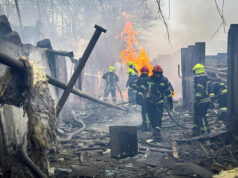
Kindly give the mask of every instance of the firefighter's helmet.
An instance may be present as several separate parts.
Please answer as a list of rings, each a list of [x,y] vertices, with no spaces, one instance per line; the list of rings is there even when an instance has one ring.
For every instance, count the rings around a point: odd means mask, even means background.
[[[163,73],[163,70],[161,66],[160,65],[156,65],[156,67],[155,65],[152,71],[154,72],[152,73]]]
[[[113,66],[109,66],[109,71],[111,72],[115,71],[115,67]]]
[[[134,66],[134,62],[132,61],[130,61],[126,64],[128,64],[128,66],[132,68]]]
[[[205,73],[205,70],[204,65],[203,65],[199,63],[197,64],[193,67],[193,70],[196,75],[197,74],[201,74]]]
[[[148,75],[149,71],[149,68],[147,66],[143,66],[140,71],[142,72],[140,73],[147,73]]]

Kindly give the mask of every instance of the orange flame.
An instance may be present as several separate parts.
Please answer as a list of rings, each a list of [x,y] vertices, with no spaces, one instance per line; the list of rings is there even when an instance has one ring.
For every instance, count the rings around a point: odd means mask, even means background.
[[[151,66],[149,57],[148,57],[146,52],[142,47],[138,48],[138,42],[136,39],[136,31],[134,31],[132,26],[131,22],[127,21],[123,31],[121,34],[121,39],[127,43],[127,48],[122,51],[121,54],[122,61],[126,64],[131,61],[134,62],[135,66],[138,71],[139,75],[142,67],[145,65],[148,67],[150,72],[149,73],[150,77],[152,74],[152,72],[153,66]]]

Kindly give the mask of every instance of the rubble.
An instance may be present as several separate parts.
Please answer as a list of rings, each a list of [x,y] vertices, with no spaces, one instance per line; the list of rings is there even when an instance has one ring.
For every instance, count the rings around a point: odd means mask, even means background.
[[[233,135],[226,131],[224,124],[220,122],[216,122],[217,118],[213,111],[210,110],[208,115],[209,125],[213,127],[210,135],[205,135],[192,139],[192,118],[191,114],[181,110],[181,103],[177,102],[175,105],[176,112],[172,114],[179,123],[185,125],[191,129],[184,129],[176,125],[172,127],[163,127],[162,131],[163,141],[159,143],[151,140],[152,133],[138,130],[138,146],[139,150],[137,156],[118,159],[113,159],[110,155],[110,141],[109,126],[126,125],[131,125],[135,126],[140,125],[141,121],[139,112],[121,113],[113,113],[108,109],[87,102],[84,106],[74,108],[75,114],[79,118],[85,123],[86,127],[79,135],[75,135],[69,142],[61,144],[63,148],[58,155],[54,154],[50,155],[51,164],[56,167],[68,169],[72,169],[71,176],[106,177],[170,177],[187,177],[191,176],[204,177],[210,177],[214,174],[217,174],[220,170],[217,169],[218,163],[223,166],[222,170],[230,168],[237,165],[233,160],[238,159],[238,155],[236,149],[238,142],[234,140]],[[79,129],[83,126],[74,125],[69,122],[61,122],[58,128],[64,131],[59,138],[66,138],[69,133]],[[162,126],[170,125],[174,123],[165,112]],[[55,174],[54,177],[60,177],[60,175]],[[69,155],[75,155],[70,158]],[[229,147],[230,151],[227,150]]]

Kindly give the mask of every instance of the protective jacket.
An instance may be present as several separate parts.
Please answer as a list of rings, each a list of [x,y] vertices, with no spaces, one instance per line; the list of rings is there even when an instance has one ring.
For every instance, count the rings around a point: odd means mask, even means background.
[[[129,77],[127,82],[126,87],[128,87],[128,94],[129,104],[131,105],[135,105],[136,103],[136,95],[137,91],[132,88],[132,85],[137,82],[138,77],[136,73],[129,73]]]
[[[223,120],[226,118],[227,108],[227,85],[223,84],[225,83],[219,82],[215,82],[211,84],[210,91],[210,96],[213,100],[213,102],[216,102],[217,101],[219,105],[219,118]]]
[[[148,74],[141,74],[137,81],[134,83],[133,83],[131,87],[135,90],[137,91],[136,100],[137,104],[141,105],[145,100],[146,92],[147,90],[146,85],[147,87],[147,82],[149,78]]]
[[[146,89],[147,83],[147,82],[149,78],[148,74],[144,73],[144,74],[142,73],[136,82],[137,83],[132,84],[132,88],[137,91],[136,96],[136,103],[140,105],[141,105],[142,124],[142,129],[146,131],[146,130],[150,130],[151,125],[150,122],[148,114],[148,107],[146,97],[147,87]]]
[[[116,86],[116,82],[120,81],[119,80],[118,76],[113,72],[108,72],[104,74],[102,78],[105,80],[106,80],[106,87],[115,87]]]
[[[195,102],[195,104],[208,103],[212,102],[211,101],[210,97],[209,96],[209,92],[210,82],[206,74],[205,73],[203,74],[199,74],[195,76],[194,83]]]
[[[165,96],[167,99],[168,103],[171,109],[172,107],[173,109],[173,102],[170,85],[169,83],[170,83],[168,79],[162,75],[159,77],[155,77],[154,75],[150,77],[151,78],[147,81],[148,95],[149,93],[148,101],[151,103],[158,105],[162,104],[163,105],[165,101]]]
[[[135,73],[131,74],[129,74],[129,77],[127,81],[126,87],[127,87],[131,88],[134,83],[136,83],[136,82],[138,78],[137,74]]]
[[[105,85],[103,100],[106,101],[107,101],[107,99],[109,95],[109,93],[111,93],[113,101],[114,104],[116,101],[116,82],[119,81],[118,76],[113,72],[108,72],[104,74],[102,78],[105,80],[106,80],[106,87]]]

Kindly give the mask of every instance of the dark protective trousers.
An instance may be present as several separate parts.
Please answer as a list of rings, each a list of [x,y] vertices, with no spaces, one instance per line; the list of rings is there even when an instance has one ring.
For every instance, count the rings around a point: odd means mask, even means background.
[[[220,95],[218,99],[220,111],[219,112],[219,117],[217,117],[221,120],[226,121],[227,119],[227,94],[222,94],[224,95]]]
[[[210,103],[202,103],[198,104],[195,104],[194,107],[194,118],[193,116],[194,121],[193,134],[195,136],[205,133],[208,133],[209,131],[208,124],[206,116]]]
[[[112,96],[113,103],[116,103],[116,88],[114,87],[107,87],[106,89],[105,87],[103,100],[106,101],[107,101],[107,99],[109,95],[110,92]]]
[[[156,105],[151,103],[148,103],[148,114],[152,129],[153,129],[153,135],[158,136],[160,136],[161,132],[162,119],[163,115],[163,104]]]
[[[128,96],[129,104],[133,104],[132,105],[136,104],[136,91],[133,89],[129,88],[128,91]]]
[[[151,126],[150,119],[149,120],[148,106],[146,102],[146,101],[142,103],[141,106],[142,123],[142,128],[145,130],[150,130]]]

